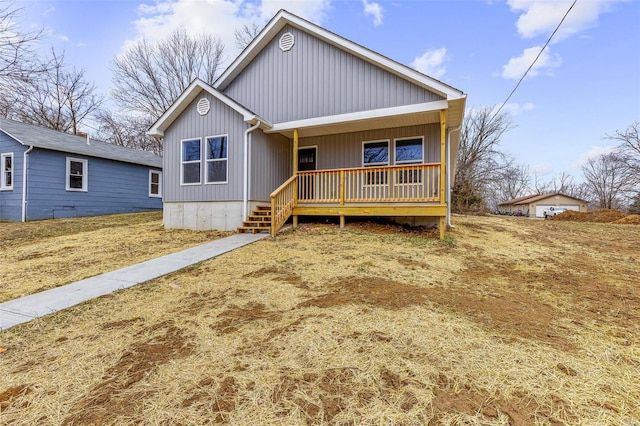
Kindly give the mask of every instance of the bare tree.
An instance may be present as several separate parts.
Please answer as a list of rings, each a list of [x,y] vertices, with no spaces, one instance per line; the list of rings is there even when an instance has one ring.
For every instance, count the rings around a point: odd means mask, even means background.
[[[167,38],[154,44],[144,40],[135,43],[114,60],[113,97],[120,108],[145,118],[150,125],[161,116],[197,76],[210,85],[214,81],[224,57],[224,46],[220,38],[205,33],[191,37],[183,27],[175,31]]]
[[[11,117],[27,123],[35,124],[64,132],[77,134],[81,123],[98,110],[103,101],[102,97],[95,94],[96,86],[86,80],[84,70],[68,69],[64,63],[64,55],[57,55],[52,49],[52,57],[47,63],[45,72],[41,74],[38,78],[16,84],[10,98],[11,105],[7,107]]]
[[[633,169],[636,173],[640,173],[640,121],[636,121],[630,125],[623,131],[618,131],[613,135],[606,135],[608,139],[616,140],[622,142],[618,149],[622,152],[627,155],[628,162],[628,166]]]
[[[528,165],[519,165],[515,164],[510,160],[508,165],[504,168],[497,178],[492,181],[490,185],[490,192],[488,201],[492,209],[496,209],[499,204],[505,201],[521,197],[527,195],[530,191],[531,174]]]
[[[607,209],[618,208],[622,208],[625,202],[630,196],[637,182],[638,176],[627,166],[628,158],[616,152],[602,154],[587,161],[582,167],[582,171],[586,184],[591,192],[598,201],[599,207]]]
[[[16,26],[15,20],[20,10],[13,7],[11,2],[4,0],[0,0],[0,88],[6,88],[15,81],[26,81],[36,72],[41,71],[40,64],[34,60],[35,56],[32,50],[33,44],[41,38],[41,32],[29,33],[21,32]]]
[[[494,115],[491,106],[479,109],[471,110],[465,117],[461,131],[460,144],[458,154],[454,185],[452,189],[452,207],[457,211],[477,210],[486,207],[486,200],[490,185],[502,176],[510,165],[505,155],[498,148],[501,137],[513,127],[510,116],[505,113]]]
[[[118,116],[109,111],[101,111],[97,117],[99,123],[99,137],[104,141],[118,145],[133,148],[141,149],[153,152],[157,155],[162,156],[162,145],[160,141],[154,137],[147,135],[148,126],[147,122],[143,118],[130,116]]]
[[[245,24],[240,28],[235,30],[234,32],[236,47],[240,50],[242,50],[251,43],[256,36],[260,33],[261,28],[254,22],[249,25]]]

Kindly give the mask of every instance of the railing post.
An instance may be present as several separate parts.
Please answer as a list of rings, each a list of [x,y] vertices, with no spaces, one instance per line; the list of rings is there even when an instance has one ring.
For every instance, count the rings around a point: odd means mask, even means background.
[[[340,205],[343,206],[345,202],[345,191],[346,193],[345,184],[345,180],[346,182],[345,175],[345,170],[341,170],[340,173]]]
[[[444,179],[446,168],[446,125],[446,110],[440,110],[440,146],[441,150],[440,155],[440,167],[438,179],[439,185],[439,194],[440,202],[443,206],[446,202],[445,195],[445,179]]]
[[[276,198],[273,194],[271,197],[271,227],[270,232],[272,237],[276,237]]]

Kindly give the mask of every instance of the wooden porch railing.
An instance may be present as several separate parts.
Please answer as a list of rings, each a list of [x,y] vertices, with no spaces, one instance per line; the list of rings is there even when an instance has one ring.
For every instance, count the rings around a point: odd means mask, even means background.
[[[271,235],[275,236],[277,232],[284,224],[290,216],[296,203],[295,197],[294,197],[297,180],[297,176],[294,175],[286,181],[270,195],[271,201]]]
[[[344,205],[348,203],[375,203],[390,202],[403,203],[426,202],[439,202],[439,193],[440,163],[428,164],[368,167],[298,172],[297,176],[293,176],[271,194],[272,222],[270,234],[274,235],[284,224],[299,203],[315,203]]]
[[[440,170],[440,164],[421,164],[417,165],[408,165],[329,170],[298,172],[299,180],[298,203],[338,203],[342,206],[346,203],[409,202],[439,202],[438,189]]]

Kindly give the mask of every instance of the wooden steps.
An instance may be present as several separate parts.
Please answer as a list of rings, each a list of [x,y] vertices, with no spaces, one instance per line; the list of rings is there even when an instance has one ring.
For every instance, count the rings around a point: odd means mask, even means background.
[[[265,232],[269,233],[271,226],[271,206],[258,206],[247,219],[237,230],[240,233],[256,233]]]

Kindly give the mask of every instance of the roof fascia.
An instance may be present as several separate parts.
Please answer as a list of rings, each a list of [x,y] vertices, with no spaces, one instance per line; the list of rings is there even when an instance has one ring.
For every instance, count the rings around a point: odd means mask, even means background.
[[[26,144],[17,137],[16,137],[4,129],[0,128],[0,132],[1,131],[13,139],[21,144],[21,145],[26,146],[28,145]]]
[[[401,64],[310,22],[281,9],[253,41],[236,59],[214,83],[214,87],[219,90],[225,90],[228,85],[266,45],[262,42],[266,38],[272,39],[287,23],[307,31],[319,38],[340,49],[345,50],[366,61],[375,64],[392,73],[408,80],[447,99],[458,99],[466,96],[463,92]]]

